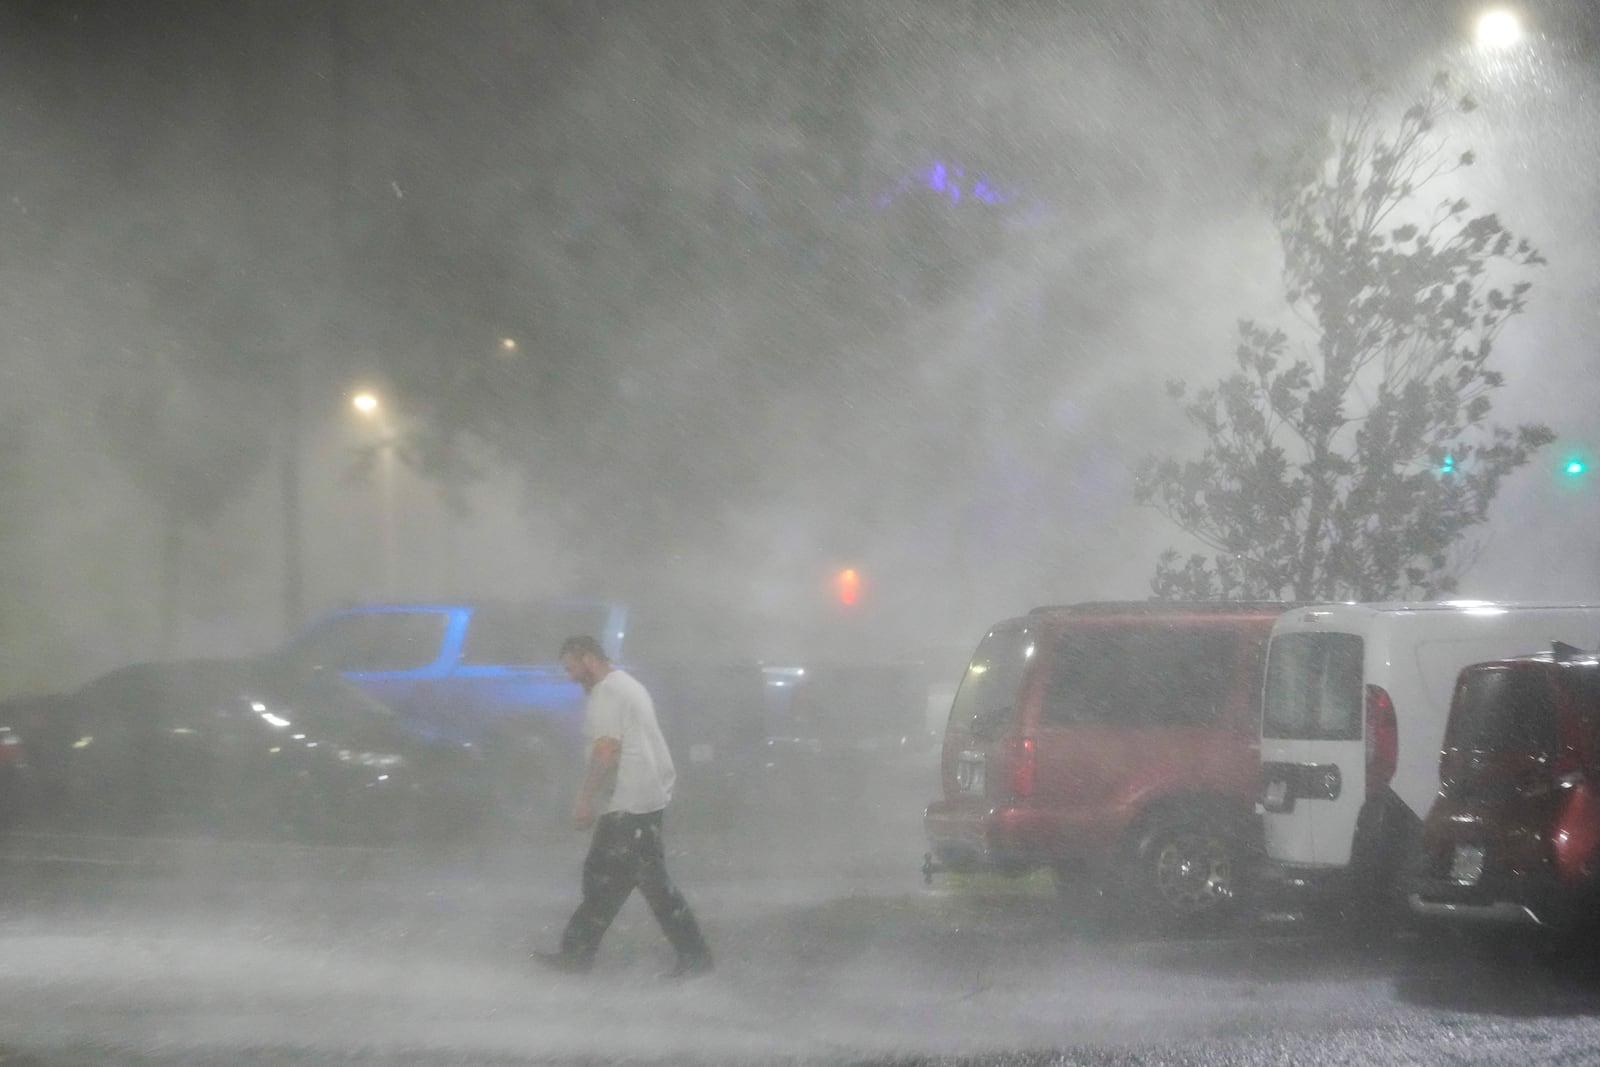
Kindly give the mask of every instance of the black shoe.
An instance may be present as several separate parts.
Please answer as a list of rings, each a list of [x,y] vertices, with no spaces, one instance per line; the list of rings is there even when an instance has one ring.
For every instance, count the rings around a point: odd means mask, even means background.
[[[665,977],[670,980],[681,980],[702,977],[711,973],[714,969],[713,960],[708,952],[693,956],[680,956],[674,967]]]
[[[584,974],[590,970],[592,962],[560,952],[534,951],[530,957],[531,961],[543,969],[565,974]]]

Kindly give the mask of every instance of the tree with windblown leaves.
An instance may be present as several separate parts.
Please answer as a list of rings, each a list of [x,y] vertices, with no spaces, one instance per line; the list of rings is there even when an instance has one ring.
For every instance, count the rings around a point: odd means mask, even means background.
[[[1443,74],[1394,123],[1384,124],[1379,98],[1367,97],[1311,151],[1303,152],[1280,171],[1266,198],[1281,242],[1286,300],[1305,329],[1294,334],[1254,321],[1241,322],[1236,371],[1212,387],[1195,390],[1174,382],[1168,391],[1205,439],[1197,459],[1147,458],[1139,467],[1135,499],[1164,515],[1211,550],[1185,557],[1171,548],[1159,557],[1152,589],[1161,598],[1426,599],[1451,592],[1471,555],[1463,535],[1484,520],[1503,478],[1554,438],[1545,425],[1502,426],[1490,422],[1491,396],[1505,381],[1489,364],[1494,342],[1510,318],[1524,311],[1530,269],[1545,262],[1527,240],[1517,238],[1492,214],[1470,216],[1466,199],[1436,196],[1440,180],[1474,163],[1473,153],[1449,154],[1437,127],[1450,112],[1473,110],[1471,98],[1454,99]]]

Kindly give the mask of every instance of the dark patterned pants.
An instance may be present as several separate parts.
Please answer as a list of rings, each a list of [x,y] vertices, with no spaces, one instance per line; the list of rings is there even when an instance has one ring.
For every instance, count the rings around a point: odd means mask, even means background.
[[[689,906],[667,875],[662,839],[662,811],[646,814],[609,813],[598,818],[582,874],[583,899],[564,930],[560,950],[565,957],[586,965],[593,961],[603,936],[630,893],[637,886],[681,961],[709,961],[709,951]]]

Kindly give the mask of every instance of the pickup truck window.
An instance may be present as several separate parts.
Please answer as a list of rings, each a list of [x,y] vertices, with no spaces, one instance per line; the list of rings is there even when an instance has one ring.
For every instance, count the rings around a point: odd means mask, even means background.
[[[303,634],[285,654],[290,661],[305,667],[326,667],[343,673],[415,670],[428,666],[438,659],[449,620],[448,613],[437,611],[405,611],[401,612],[357,612],[332,616]]]
[[[609,609],[603,604],[548,604],[526,607],[480,607],[475,609],[463,644],[461,659],[464,665],[521,666],[556,663],[561,642],[567,637],[584,633],[604,640]]]

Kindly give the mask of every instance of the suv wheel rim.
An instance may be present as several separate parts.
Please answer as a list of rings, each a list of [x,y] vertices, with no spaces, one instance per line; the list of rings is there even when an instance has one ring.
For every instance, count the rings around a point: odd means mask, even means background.
[[[1160,843],[1154,857],[1153,873],[1157,892],[1163,903],[1175,913],[1190,915],[1211,911],[1230,901],[1233,895],[1233,869],[1231,853],[1225,842],[1214,834],[1190,832],[1173,835]]]

